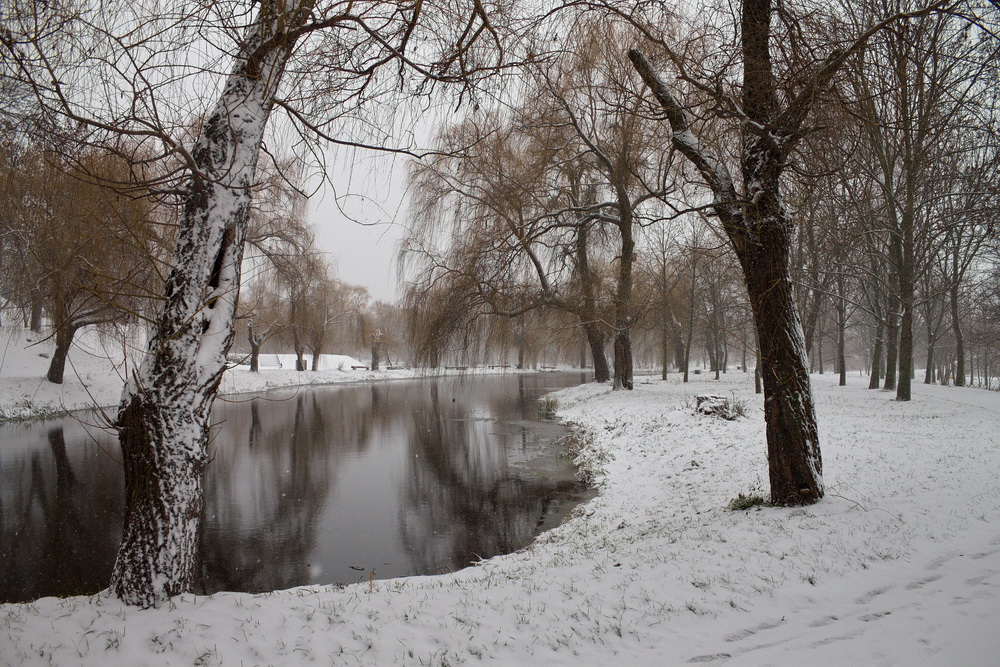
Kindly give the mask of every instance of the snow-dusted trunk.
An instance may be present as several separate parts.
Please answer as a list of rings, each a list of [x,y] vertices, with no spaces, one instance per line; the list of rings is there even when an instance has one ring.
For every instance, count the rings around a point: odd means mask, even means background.
[[[759,230],[757,243],[744,243],[737,252],[742,266],[756,325],[762,363],[760,367],[763,389],[771,500],[779,504],[799,505],[812,503],[823,497],[822,469],[817,426],[806,362],[804,337],[795,306],[788,263],[790,224],[779,211],[766,214],[758,209],[762,217],[749,224]]]
[[[833,60],[782,111],[779,107],[769,49],[771,10],[770,0],[743,0],[741,34],[743,65],[742,109],[745,114],[741,160],[744,193],[738,194],[729,170],[710,147],[701,143],[693,131],[684,107],[659,78],[643,55],[635,50],[628,53],[633,64],[662,107],[671,126],[673,147],[697,168],[714,194],[713,208],[741,263],[757,329],[764,394],[771,500],[780,504],[802,505],[817,502],[824,494],[818,431],[806,363],[804,338],[793,295],[789,264],[792,224],[780,202],[780,177],[801,126],[816,98],[815,90],[827,84],[843,60]]]
[[[142,363],[125,385],[117,420],[125,472],[126,492],[122,540],[112,574],[111,589],[123,602],[144,607],[157,606],[171,596],[190,590],[197,556],[197,533],[202,504],[202,476],[207,460],[210,414],[233,336],[242,256],[253,180],[264,130],[292,43],[277,32],[301,23],[303,16],[299,2],[262,2],[258,21],[243,44],[219,100],[191,153],[197,166],[192,171],[170,272],[165,285],[165,300]]]
[[[814,503],[824,495],[818,432],[809,378],[804,338],[794,299],[789,262],[792,224],[780,201],[780,178],[787,159],[787,147],[778,143],[772,134],[761,135],[748,123],[744,128],[741,161],[745,193],[741,221],[737,213],[725,226],[741,264],[755,320],[761,356],[771,500],[781,504],[800,505]],[[749,120],[758,127],[769,127],[779,114],[770,49],[771,0],[744,0],[741,21],[741,35],[744,70],[742,104]],[[805,107],[798,118],[803,118],[809,107]]]

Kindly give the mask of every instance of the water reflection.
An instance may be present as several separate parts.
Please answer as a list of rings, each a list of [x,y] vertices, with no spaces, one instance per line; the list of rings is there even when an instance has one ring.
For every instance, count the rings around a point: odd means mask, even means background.
[[[22,600],[46,596],[91,593],[106,586],[120,536],[121,526],[120,507],[125,485],[119,468],[88,435],[83,426],[67,418],[56,423],[9,425],[3,427],[0,437],[0,563],[0,590],[4,601]]]
[[[580,375],[543,375],[388,383],[273,392],[265,396],[218,404],[205,483],[205,507],[197,588],[200,593],[227,590],[260,591],[312,583],[349,583],[367,578],[435,573],[457,569],[481,557],[512,551],[528,543],[556,508],[564,511],[581,497],[568,462],[555,460],[552,443],[562,430],[537,420],[537,397],[547,389],[583,382]],[[106,586],[120,534],[123,481],[114,437],[69,420],[0,426],[0,595],[4,601],[94,592]]]

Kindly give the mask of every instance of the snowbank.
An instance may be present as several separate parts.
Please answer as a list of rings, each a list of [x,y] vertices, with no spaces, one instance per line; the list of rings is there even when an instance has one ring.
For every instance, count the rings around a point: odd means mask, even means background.
[[[762,405],[746,375],[731,375],[720,382],[640,381],[634,392],[612,392],[607,386],[587,385],[559,392],[559,415],[579,426],[579,458],[600,485],[601,494],[528,548],[449,575],[380,581],[344,587],[307,587],[259,595],[224,593],[207,597],[181,596],[156,611],[127,608],[106,595],[0,606],[0,664],[274,664],[425,665],[430,664],[663,665],[693,663],[744,665],[859,664],[988,665],[1000,654],[1000,634],[994,631],[1000,604],[1000,395],[975,389],[915,386],[913,402],[897,404],[888,393],[866,390],[867,379],[855,378],[843,389],[832,376],[814,376],[828,496],[811,508],[725,508],[733,497],[766,492]],[[732,422],[694,413],[694,395],[713,392],[745,403],[750,417]]]

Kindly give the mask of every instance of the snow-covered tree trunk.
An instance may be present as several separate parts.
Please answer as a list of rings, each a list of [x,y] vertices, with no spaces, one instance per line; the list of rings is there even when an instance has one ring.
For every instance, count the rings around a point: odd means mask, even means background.
[[[190,590],[197,556],[197,536],[202,504],[202,476],[207,460],[210,415],[233,336],[243,248],[255,170],[265,128],[293,41],[286,32],[304,22],[308,2],[274,0],[260,3],[259,16],[240,49],[219,100],[191,153],[194,162],[170,272],[165,287],[165,300],[142,363],[125,385],[117,420],[125,472],[126,492],[122,540],[112,574],[111,589],[123,602],[144,607],[157,606],[171,596]]]
[[[754,311],[761,356],[764,361],[762,380],[764,390],[771,502],[795,505],[816,503],[824,494],[818,431],[809,378],[804,337],[794,299],[789,262],[792,223],[780,200],[780,179],[794,137],[815,97],[800,97],[779,113],[770,47],[771,0],[744,0],[741,21],[743,72],[742,106],[748,120],[743,127],[744,144],[741,159],[744,187],[742,218],[724,225],[743,268],[749,297]],[[771,128],[783,115],[785,126],[776,134],[772,129],[762,134],[757,128]]]

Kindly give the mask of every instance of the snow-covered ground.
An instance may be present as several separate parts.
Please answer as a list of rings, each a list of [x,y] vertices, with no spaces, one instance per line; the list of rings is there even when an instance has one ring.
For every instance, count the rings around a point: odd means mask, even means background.
[[[243,664],[448,665],[666,665],[696,663],[746,665],[996,665],[1000,656],[1000,394],[974,389],[916,386],[912,403],[896,403],[888,393],[866,390],[867,378],[853,377],[848,387],[837,387],[835,376],[814,376],[828,494],[820,504],[805,508],[726,509],[731,498],[767,491],[761,404],[747,375],[731,373],[719,383],[701,375],[696,382],[640,380],[634,392],[611,392],[608,386],[586,385],[559,392],[559,414],[579,427],[580,460],[600,485],[601,495],[578,509],[575,517],[523,550],[450,575],[379,581],[345,587],[307,587],[259,595],[222,593],[207,597],[182,596],[155,610],[131,609],[104,595],[0,606],[0,663],[87,665]],[[693,413],[695,394],[720,393],[746,403],[750,417],[732,422]],[[0,401],[43,395],[35,380],[19,382],[16,390],[4,380]],[[96,386],[114,374],[95,370],[79,375]],[[0,372],[7,377],[12,354],[9,349]],[[229,389],[245,390],[238,379]]]
[[[33,334],[22,328],[0,328],[0,421],[102,406],[109,407],[118,405],[125,378],[138,357],[137,351],[112,338],[103,338],[87,330],[81,334],[69,357],[63,385],[54,385],[44,380],[54,346],[46,336]],[[346,355],[322,354],[319,371],[296,372],[294,355],[261,355],[261,373],[251,373],[247,366],[236,366],[225,373],[219,391],[224,394],[256,392],[278,387],[340,383],[422,376],[431,373],[409,368],[373,371],[362,368],[368,364]],[[311,368],[312,357],[307,354],[306,360]],[[443,369],[434,374],[444,374],[450,372]]]

